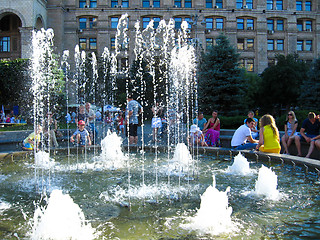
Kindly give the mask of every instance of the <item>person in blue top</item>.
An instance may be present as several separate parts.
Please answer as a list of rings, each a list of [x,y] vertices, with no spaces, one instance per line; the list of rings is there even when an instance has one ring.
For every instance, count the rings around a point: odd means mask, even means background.
[[[304,141],[310,144],[309,150],[307,155],[306,157],[310,156],[314,148],[316,138],[319,134],[320,124],[319,120],[319,116],[316,116],[314,112],[309,112],[308,117],[308,118],[304,120],[301,126],[300,133],[299,135],[295,136],[295,143],[297,148],[298,154],[298,156],[301,156],[301,145],[300,141]]]
[[[78,145],[84,147],[88,144],[89,146],[91,145],[91,141],[89,133],[85,128],[85,121],[81,120],[78,123],[78,128],[73,134],[70,139],[71,142],[75,142],[76,141]]]
[[[133,100],[133,98],[131,94],[128,94],[127,99],[128,104],[127,105],[127,110],[126,119],[128,124],[129,122],[129,143],[130,145],[135,144],[137,144],[138,140],[137,130],[139,122],[138,117],[139,115],[142,111],[142,106],[135,100]]]
[[[198,115],[198,117],[193,120],[193,124],[197,125],[201,131],[203,130],[204,126],[207,122],[206,118],[204,118],[204,116],[202,112],[199,112]]]

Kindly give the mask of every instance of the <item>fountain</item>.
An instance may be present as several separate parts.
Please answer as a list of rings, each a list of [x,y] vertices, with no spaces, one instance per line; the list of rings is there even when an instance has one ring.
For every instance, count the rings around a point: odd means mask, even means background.
[[[166,91],[163,96],[169,123],[165,151],[161,152],[156,144],[146,148],[143,139],[141,148],[136,151],[132,148],[123,148],[121,139],[114,133],[102,134],[101,152],[92,151],[88,148],[66,149],[67,155],[62,150],[52,157],[47,147],[43,147],[32,156],[22,160],[16,159],[2,163],[0,175],[0,235],[2,239],[199,239],[221,239],[304,238],[316,238],[320,235],[319,224],[319,185],[309,183],[318,181],[317,175],[305,174],[296,166],[295,171],[289,166],[270,162],[273,171],[263,166],[263,161],[256,162],[241,155],[236,156],[232,167],[229,161],[220,161],[215,154],[210,153],[193,155],[185,144],[188,133],[190,119],[197,104],[193,89],[196,85],[194,48],[187,44],[186,23],[182,24],[182,31],[177,40],[177,48],[174,45],[173,19],[167,24],[161,21],[154,37],[149,28],[143,33],[152,35],[147,44],[163,45],[163,49],[155,48],[163,56],[167,56],[160,65],[166,66],[168,71],[162,75]],[[42,69],[34,59],[34,65],[35,97],[34,121],[38,123],[43,120],[44,112],[52,106],[41,79],[46,78],[39,73]],[[82,90],[86,87],[84,68],[86,54],[75,48],[75,77],[70,79],[76,88],[76,100],[80,102],[87,99]],[[113,61],[116,56],[105,50],[103,56],[106,74],[108,64],[112,61],[110,74],[113,88],[115,88],[116,74]],[[121,53],[120,45],[125,49],[128,41],[126,33],[119,31],[117,40],[116,55]],[[152,56],[153,51],[145,52],[139,46],[135,52]],[[52,32],[41,32],[50,39],[46,42],[51,44]],[[145,89],[145,83],[143,82],[134,90]],[[127,62],[122,74],[127,76],[128,70]],[[157,89],[151,89],[154,95],[158,94]],[[121,28],[126,29],[127,24],[120,24]],[[63,61],[66,67],[67,53]],[[105,93],[106,98],[115,99]],[[145,39],[139,35],[139,42]],[[93,66],[97,62],[93,56]],[[146,46],[142,41],[140,46]],[[141,101],[148,102],[142,97]]]

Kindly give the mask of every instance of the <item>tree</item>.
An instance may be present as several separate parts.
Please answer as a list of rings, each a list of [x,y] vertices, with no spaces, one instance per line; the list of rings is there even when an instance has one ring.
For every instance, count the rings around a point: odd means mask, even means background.
[[[311,67],[307,74],[307,78],[303,79],[303,81],[301,87],[301,94],[299,98],[300,107],[301,106],[307,109],[317,109],[320,101],[320,81],[319,83],[320,75],[320,58],[319,58],[315,60],[311,66]]]
[[[217,39],[217,44],[204,53],[200,59],[198,76],[199,82],[199,105],[201,110],[208,113],[215,109],[221,111],[226,115],[236,114],[242,109],[243,83],[241,76],[242,71],[238,66],[238,58],[239,54],[237,54],[234,48],[230,45],[226,36],[220,35]]]
[[[27,74],[29,61],[25,59],[19,59],[11,61],[4,60],[0,61],[0,104],[21,104],[29,95],[30,81],[28,81],[28,76]]]
[[[286,56],[282,55],[276,55],[277,64],[266,69],[264,71],[261,76],[262,76],[262,80],[261,84],[259,88],[259,93],[260,93],[257,97],[257,101],[261,107],[262,111],[266,112],[270,112],[282,109],[283,108],[289,109],[291,105],[292,106],[296,106],[298,98],[300,94],[300,86],[302,82],[307,76],[307,67],[305,63],[299,59],[297,54],[290,54]]]
[[[248,71],[243,71],[243,76],[245,88],[244,86],[245,92],[243,103],[247,107],[246,111],[251,110],[258,108],[258,105],[256,99],[259,94],[259,87],[261,83],[261,77],[257,76],[259,75],[255,73],[246,72]]]

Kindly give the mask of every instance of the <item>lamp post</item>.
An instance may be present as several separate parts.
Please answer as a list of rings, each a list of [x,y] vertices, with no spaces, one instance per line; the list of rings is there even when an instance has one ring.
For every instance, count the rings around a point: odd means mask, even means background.
[[[198,37],[198,23],[199,19],[203,16],[201,14],[197,14],[191,14],[190,17],[190,22],[189,22],[191,26],[191,30],[194,30],[194,35],[195,37],[192,42],[195,49],[196,56],[198,57],[198,52],[199,48],[202,49],[202,42]],[[206,24],[204,18],[203,19],[201,22],[201,25],[205,25]]]

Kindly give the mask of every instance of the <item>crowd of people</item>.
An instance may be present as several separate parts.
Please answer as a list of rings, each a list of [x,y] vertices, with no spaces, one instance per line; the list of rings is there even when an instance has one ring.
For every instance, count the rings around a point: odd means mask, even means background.
[[[289,111],[284,126],[284,135],[280,137],[279,131],[276,125],[275,120],[270,114],[263,115],[259,120],[254,117],[254,111],[249,111],[244,123],[237,128],[232,137],[231,142],[231,148],[237,150],[254,149],[261,152],[280,153],[282,148],[282,154],[290,154],[289,147],[294,142],[297,149],[297,155],[302,157],[301,150],[301,142],[305,142],[310,145],[306,157],[310,157],[315,148],[320,149],[320,134],[319,136],[320,125],[319,116],[312,112],[308,113],[308,118],[304,120],[299,132],[297,132],[298,124],[294,111]],[[116,114],[106,111],[102,119],[102,114],[98,111],[95,113],[91,108],[91,104],[80,105],[77,114],[73,112],[67,115],[66,119],[68,123],[75,122],[77,125],[77,130],[71,136],[70,141],[82,146],[94,144],[98,134],[96,123],[103,121],[107,129],[114,130],[119,134],[125,136],[128,132],[130,146],[138,144],[138,127],[140,124],[140,117],[143,110],[142,106],[129,94],[127,98],[127,105],[124,111],[118,111]],[[190,128],[190,134],[187,139],[190,146],[197,146],[220,147],[220,120],[218,117],[218,110],[213,110],[211,116],[207,121],[202,112],[199,112],[197,118],[193,119],[193,123]],[[32,150],[35,138],[37,139],[41,131],[48,140],[51,146],[58,147],[57,134],[59,134],[57,127],[57,121],[52,117],[52,113],[48,112],[44,122],[29,136],[23,141],[23,150]],[[151,123],[153,141],[157,141],[159,132],[164,132],[167,128],[167,124],[174,125],[177,120],[177,113],[169,112],[165,112],[163,108],[157,102],[151,109],[153,116]]]
[[[301,149],[301,141],[310,145],[306,157],[309,158],[314,150],[316,148],[320,150],[320,136],[319,132],[320,128],[320,122],[319,117],[314,112],[310,112],[302,124],[299,132],[297,132],[298,126],[298,122],[293,111],[288,112],[284,126],[284,133],[280,140],[280,135],[274,119],[270,114],[263,115],[259,120],[254,117],[254,112],[249,110],[248,117],[244,120],[244,124],[238,127],[234,133],[231,140],[231,148],[237,150],[254,149],[262,152],[273,153],[281,153],[281,145],[282,143],[283,154],[290,154],[289,147],[294,141],[297,149],[297,156],[302,156]],[[212,117],[207,121],[204,117],[202,112],[199,113],[197,118],[193,120],[193,124],[190,129],[190,135],[188,139],[190,145],[207,146],[219,146],[220,128],[220,120],[218,117],[218,111],[212,111]],[[260,129],[258,131],[258,125]]]

